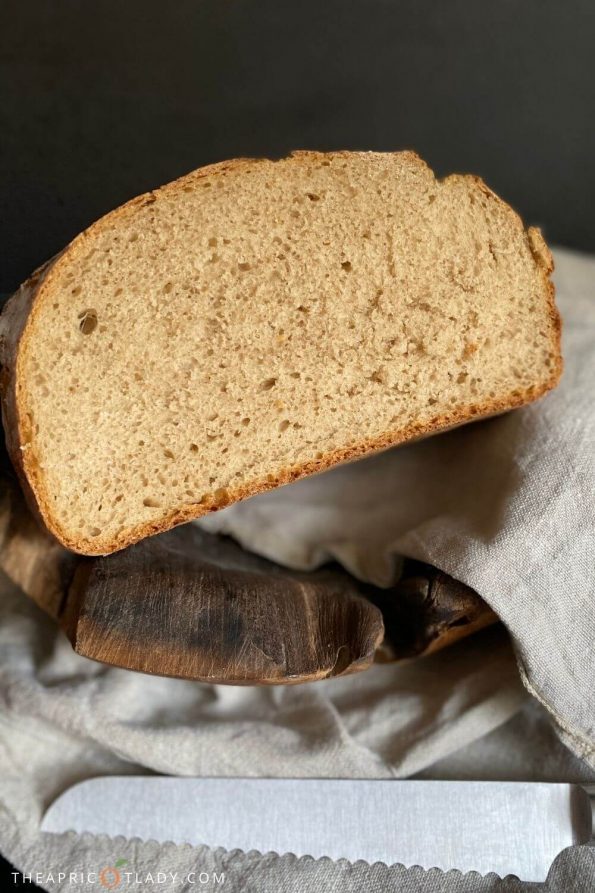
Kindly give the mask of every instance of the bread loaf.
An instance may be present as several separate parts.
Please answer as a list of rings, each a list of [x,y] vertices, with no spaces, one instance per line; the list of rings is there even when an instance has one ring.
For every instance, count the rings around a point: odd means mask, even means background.
[[[139,197],[99,220],[22,286],[8,304],[1,321],[3,415],[9,451],[29,497],[49,530],[68,548],[84,554],[104,554],[264,490],[357,457],[533,401],[557,384],[561,370],[559,321],[550,277],[552,258],[538,230],[524,228],[518,216],[476,177],[455,175],[440,181],[414,153],[300,152],[278,161],[240,159],[200,169],[158,190]]]

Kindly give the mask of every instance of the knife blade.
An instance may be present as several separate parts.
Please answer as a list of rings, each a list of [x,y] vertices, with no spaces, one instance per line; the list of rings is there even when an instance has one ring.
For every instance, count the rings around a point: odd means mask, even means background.
[[[84,832],[243,850],[359,860],[463,871],[494,872],[502,877],[512,874],[525,881],[544,881],[555,857],[566,847],[590,841],[592,830],[591,798],[585,789],[577,785],[552,783],[380,780],[142,777],[99,777],[72,786],[51,805],[43,818],[41,829],[52,834],[67,831]]]

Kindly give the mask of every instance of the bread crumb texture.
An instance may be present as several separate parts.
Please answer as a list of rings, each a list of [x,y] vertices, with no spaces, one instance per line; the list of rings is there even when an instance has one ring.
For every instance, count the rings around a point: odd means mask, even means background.
[[[550,280],[551,256],[538,230],[525,231],[519,217],[476,177],[455,175],[440,182],[414,153],[303,153],[277,161],[241,159],[205,168],[123,206],[94,224],[13,298],[2,324],[4,347],[4,418],[13,459],[45,524],[67,547],[86,554],[105,553],[255,493],[351,458],[535,399],[556,383],[560,373],[559,323]],[[20,331],[14,332],[19,306],[23,318]]]

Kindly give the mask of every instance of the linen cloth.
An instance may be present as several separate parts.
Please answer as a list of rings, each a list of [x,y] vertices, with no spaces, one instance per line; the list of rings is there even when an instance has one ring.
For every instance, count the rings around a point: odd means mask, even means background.
[[[334,557],[356,574],[383,586],[391,582],[395,554],[425,560],[468,584],[484,597],[512,633],[522,678],[530,692],[548,708],[563,738],[576,753],[593,762],[595,735],[595,472],[595,259],[560,251],[556,252],[557,301],[563,317],[565,369],[560,388],[532,406],[340,468],[230,508],[207,519],[208,529],[232,534],[247,547],[294,567],[308,568]]]
[[[533,406],[328,472],[228,509],[202,522],[208,529],[228,532],[251,549],[292,566],[308,568],[334,557],[358,576],[384,586],[396,575],[401,554],[429,561],[475,588],[504,620],[514,645],[500,628],[490,629],[426,659],[401,665],[376,666],[360,675],[289,688],[232,688],[147,676],[97,664],[73,653],[63,634],[5,577],[0,583],[0,851],[22,871],[66,873],[68,880],[43,883],[44,889],[87,890],[98,885],[68,882],[69,871],[87,872],[123,857],[140,874],[177,871],[180,879],[190,868],[225,873],[224,890],[517,890],[537,887],[494,877],[296,858],[71,834],[45,835],[37,830],[43,810],[66,786],[102,773],[367,777],[463,777],[592,780],[595,740],[595,552],[593,538],[595,499],[595,414],[592,391],[595,380],[595,258],[556,251],[558,300],[564,321],[565,374],[558,390]],[[595,880],[595,857],[590,847],[567,851],[555,861],[545,890],[591,889]],[[194,885],[168,881],[135,889],[196,889]],[[205,888],[218,888],[212,877]]]

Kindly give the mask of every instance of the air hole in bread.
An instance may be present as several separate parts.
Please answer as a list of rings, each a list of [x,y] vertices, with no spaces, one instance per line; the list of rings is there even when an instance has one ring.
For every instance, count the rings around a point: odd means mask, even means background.
[[[79,313],[79,328],[83,335],[91,335],[95,330],[98,323],[98,319],[96,311],[91,309],[87,309]]]

